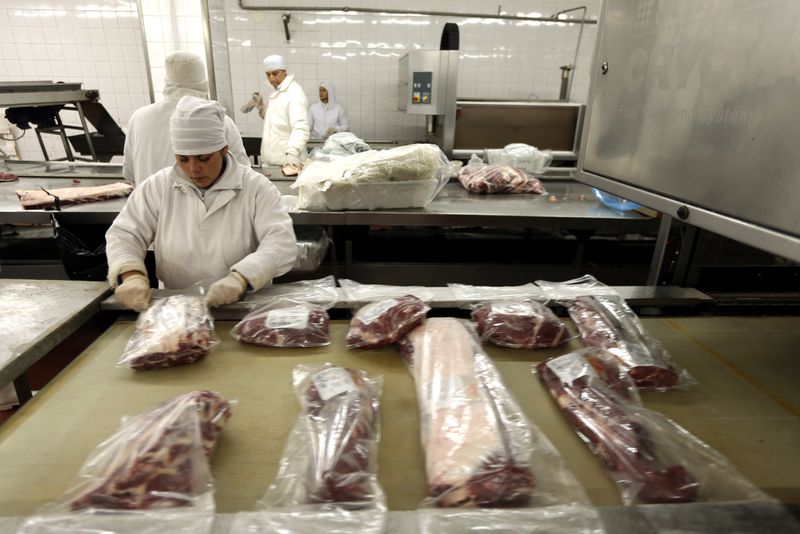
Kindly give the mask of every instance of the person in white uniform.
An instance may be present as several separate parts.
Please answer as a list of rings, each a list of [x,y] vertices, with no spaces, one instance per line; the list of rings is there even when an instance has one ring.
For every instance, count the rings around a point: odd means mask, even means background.
[[[265,111],[261,150],[261,159],[264,164],[282,166],[286,174],[296,174],[302,166],[302,162],[306,157],[306,146],[309,136],[308,113],[308,103],[304,91],[295,80],[293,75],[287,75],[285,58],[278,55],[271,55],[262,60],[268,83],[276,90],[269,96]]]
[[[198,283],[204,286],[210,283],[205,299],[211,307],[238,301],[247,290],[257,291],[279,276],[289,271],[295,260],[297,246],[291,218],[281,204],[281,194],[272,182],[247,166],[240,165],[228,152],[224,109],[217,102],[184,95],[178,102],[170,124],[170,135],[177,163],[152,175],[136,188],[106,234],[106,252],[109,266],[108,279],[120,304],[140,312],[149,306],[150,289],[143,260],[148,246],[154,244],[158,278],[167,289],[183,289]]]
[[[165,77],[164,100],[137,109],[130,118],[124,147],[123,176],[136,185],[157,171],[174,164],[175,156],[170,143],[169,132],[169,120],[180,98],[189,95],[204,99],[208,98],[208,85],[206,69],[200,57],[190,52],[180,51],[171,54],[166,58],[165,65],[166,73]],[[240,132],[230,117],[226,116],[224,125],[226,138],[230,153],[241,165],[251,165],[245,150]]]
[[[310,135],[312,139],[324,139],[335,133],[349,131],[349,123],[343,106],[336,101],[334,91],[334,87],[332,83],[325,81],[321,81],[319,87],[319,101],[312,105],[309,111],[309,115]]]

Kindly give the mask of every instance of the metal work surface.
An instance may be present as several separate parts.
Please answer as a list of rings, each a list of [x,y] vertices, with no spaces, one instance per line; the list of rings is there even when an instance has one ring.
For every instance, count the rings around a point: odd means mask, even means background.
[[[295,224],[348,225],[384,224],[389,225],[532,227],[561,227],[592,230],[615,229],[631,232],[657,230],[657,219],[634,212],[620,212],[606,207],[591,193],[589,186],[568,180],[546,181],[547,195],[484,195],[469,193],[459,183],[448,183],[427,208],[401,210],[313,212],[292,209],[291,197],[296,192],[290,188],[292,182],[283,180],[272,181],[287,200],[291,216]],[[115,179],[75,177],[70,173],[62,178],[46,177],[21,178],[17,181],[0,183],[0,223],[13,224],[48,224],[51,212],[44,210],[23,210],[14,191],[22,189],[50,189],[74,186],[93,186],[111,183]],[[61,210],[61,216],[70,222],[111,224],[127,200],[120,198],[105,201],[66,206]],[[63,178],[79,179],[79,184]]]
[[[611,287],[626,300],[629,305],[636,307],[646,306],[669,307],[673,306],[690,307],[713,302],[713,298],[695,289],[670,286],[616,286]],[[282,294],[281,284],[273,284],[255,293],[249,293],[240,301],[212,310],[216,320],[238,320],[251,311],[271,299]],[[475,301],[474,300],[458,299],[449,287],[423,287],[424,294],[417,295],[433,308],[456,308]],[[333,308],[349,308],[363,304],[367,301],[350,300],[342,288],[336,288],[338,298]],[[116,299],[115,295],[111,295],[101,303],[101,310],[126,310]],[[153,299],[182,293],[181,291],[157,289],[152,292]]]
[[[58,83],[47,81],[22,81],[18,82],[0,82],[0,107],[45,105],[86,101],[97,98],[97,91],[81,89],[82,83]]]
[[[800,47],[800,36],[792,23],[800,18],[800,3],[786,0],[758,3],[742,0],[723,2],[658,2],[645,5],[635,0],[611,0],[605,5],[591,88],[584,147],[581,151],[581,180],[669,214],[691,224],[800,262],[800,183],[797,179],[800,157],[793,142],[798,136],[798,96],[800,89],[795,50]]]
[[[221,341],[204,361],[192,365],[142,372],[114,366],[135,328],[131,321],[117,321],[0,430],[0,514],[13,517],[29,514],[42,504],[59,498],[91,451],[118,428],[120,417],[145,411],[164,399],[195,389],[212,389],[238,402],[212,459],[218,513],[250,511],[274,478],[287,436],[299,410],[291,385],[291,370],[295,365],[327,362],[358,368],[384,377],[381,411],[380,478],[391,511],[415,510],[426,490],[414,385],[401,356],[392,347],[357,352],[343,347],[347,322],[331,322],[331,346],[311,349],[268,349],[240,344],[228,334],[234,322],[217,321],[216,328]],[[743,475],[770,495],[786,503],[800,503],[800,466],[795,445],[800,441],[800,396],[795,385],[800,368],[796,348],[800,342],[800,317],[704,317],[672,319],[642,319],[645,326],[697,380],[698,385],[689,390],[643,394],[644,404],[671,418],[729,459]],[[525,413],[552,442],[595,506],[619,506],[619,492],[610,477],[570,428],[545,389],[531,372],[532,364],[582,346],[576,338],[562,348],[534,351],[484,347]]]
[[[112,290],[105,282],[21,280],[0,279],[0,386],[5,385],[20,375],[30,366],[74,331],[99,310],[101,302]]]

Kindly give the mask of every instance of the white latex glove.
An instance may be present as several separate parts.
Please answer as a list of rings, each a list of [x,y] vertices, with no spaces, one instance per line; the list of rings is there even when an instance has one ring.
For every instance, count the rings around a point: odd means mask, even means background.
[[[248,113],[255,108],[260,112],[264,105],[263,100],[259,92],[254,92],[251,97],[240,109],[242,113]]]
[[[138,272],[137,274],[129,276],[115,289],[115,295],[117,300],[125,307],[138,312],[146,310],[149,306],[151,290],[148,277]]]
[[[328,128],[326,132],[326,136],[329,136],[335,133],[336,133],[336,129],[331,127],[332,128]]]
[[[238,301],[243,295],[247,287],[247,281],[242,275],[237,272],[231,272],[230,274],[211,285],[205,298],[206,304],[210,307],[216,307]]]
[[[299,157],[298,156],[293,154],[287,153],[286,156],[286,164],[284,165],[290,165],[296,167],[297,169],[301,169],[302,168],[302,164]]]

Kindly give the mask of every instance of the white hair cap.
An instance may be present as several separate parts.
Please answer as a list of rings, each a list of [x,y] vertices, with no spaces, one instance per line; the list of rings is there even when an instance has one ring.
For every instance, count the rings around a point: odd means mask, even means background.
[[[184,96],[179,101],[170,121],[170,136],[175,154],[182,155],[195,155],[210,154],[228,145],[224,129],[225,113],[224,108],[217,102],[191,96]]]
[[[286,63],[283,57],[279,55],[270,55],[263,59],[263,65],[266,72],[271,72],[277,70],[286,70]]]
[[[194,53],[182,51],[177,51],[166,57],[165,64],[165,92],[175,88],[189,89],[204,94],[208,94],[208,84],[206,68],[201,58]]]

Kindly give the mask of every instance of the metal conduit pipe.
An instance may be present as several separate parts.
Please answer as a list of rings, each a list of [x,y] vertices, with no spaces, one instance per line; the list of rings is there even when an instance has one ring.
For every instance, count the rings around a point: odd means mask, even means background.
[[[560,20],[553,18],[564,11],[550,17],[531,17],[499,14],[495,15],[489,14],[462,13],[454,12],[400,10],[367,8],[335,7],[309,7],[287,6],[250,6],[245,4],[244,0],[238,0],[239,7],[244,10],[261,11],[302,12],[332,12],[355,13],[387,14],[394,15],[410,15],[433,16],[489,19],[502,20],[552,22],[558,22],[570,24],[597,24],[598,20],[585,20],[585,6],[583,19],[568,19]]]
[[[571,93],[572,85],[574,78],[574,70],[576,69],[579,50],[582,38],[584,23],[586,19],[587,8],[586,5],[559,11],[552,15],[551,18],[557,20],[559,15],[565,14],[570,12],[582,10],[583,12],[580,21],[580,28],[573,61],[570,67],[566,72],[568,79],[566,84],[566,88],[562,87],[560,98],[561,100],[568,101]],[[569,21],[573,23],[577,21]],[[563,71],[564,67],[562,67],[562,75]]]

